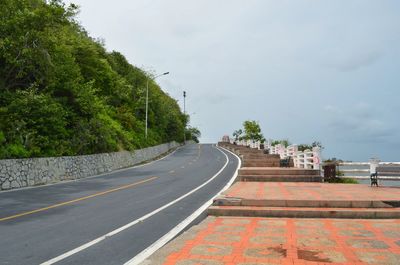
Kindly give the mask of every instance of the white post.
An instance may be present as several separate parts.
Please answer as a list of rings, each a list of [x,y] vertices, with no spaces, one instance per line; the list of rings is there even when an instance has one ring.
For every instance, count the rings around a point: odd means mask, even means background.
[[[271,151],[271,146],[272,140],[266,140],[264,147],[264,149],[270,149]]]
[[[378,158],[372,158],[369,160],[370,166],[370,174],[376,173],[376,167],[380,165],[378,164],[382,161]]]
[[[301,168],[300,163],[300,152],[297,151],[295,155],[294,164],[295,162],[295,167],[297,168]]]
[[[313,147],[313,169],[320,169],[321,159],[321,151],[320,147]]]
[[[305,159],[305,153],[303,152],[299,152],[297,157],[298,161],[298,167],[301,168],[306,168]]]
[[[285,148],[282,144],[278,144],[278,153],[280,156],[282,160],[284,157]]]

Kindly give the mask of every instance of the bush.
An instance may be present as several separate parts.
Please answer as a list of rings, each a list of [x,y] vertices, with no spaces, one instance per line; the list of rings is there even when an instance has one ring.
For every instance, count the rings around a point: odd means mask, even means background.
[[[356,184],[360,183],[356,180],[351,178],[339,177],[338,177],[333,179],[332,179],[327,182],[331,183],[335,183],[350,184]]]

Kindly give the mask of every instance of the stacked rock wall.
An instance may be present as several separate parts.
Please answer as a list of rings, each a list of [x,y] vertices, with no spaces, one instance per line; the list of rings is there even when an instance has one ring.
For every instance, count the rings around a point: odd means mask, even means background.
[[[39,158],[19,159],[10,159],[0,160],[0,190],[4,190],[53,183],[65,180],[72,180],[100,174],[123,168],[129,167],[157,157],[180,145],[175,142],[167,143],[130,152],[125,151],[121,152],[107,153],[89,155]]]

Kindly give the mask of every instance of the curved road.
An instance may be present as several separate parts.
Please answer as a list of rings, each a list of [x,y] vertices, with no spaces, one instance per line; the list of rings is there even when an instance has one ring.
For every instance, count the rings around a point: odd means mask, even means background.
[[[238,159],[230,153],[211,145],[203,145],[191,144],[183,147],[164,158],[146,165],[122,170],[100,176],[59,184],[0,193],[0,264],[50,264],[54,263],[59,264],[123,264],[148,247],[185,219],[220,191],[232,177],[238,167]],[[177,202],[174,201],[216,176],[210,182]],[[137,220],[155,211],[155,214],[141,221]],[[167,207],[170,202],[175,203]]]

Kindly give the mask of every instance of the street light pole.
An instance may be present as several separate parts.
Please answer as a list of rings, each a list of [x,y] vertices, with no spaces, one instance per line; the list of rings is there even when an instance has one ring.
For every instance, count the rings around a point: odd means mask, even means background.
[[[184,103],[184,113],[186,117],[186,110],[185,110],[186,108],[185,103],[186,95],[186,91],[183,91]],[[186,124],[185,122],[184,131],[184,144],[186,144]]]
[[[147,139],[148,131],[148,103],[149,87],[149,83],[150,79],[151,78],[147,77],[146,94],[146,105],[145,122],[145,139]],[[158,75],[151,79],[152,80],[154,81],[157,78],[164,75],[168,75],[169,73],[170,72],[165,72],[165,73]]]

